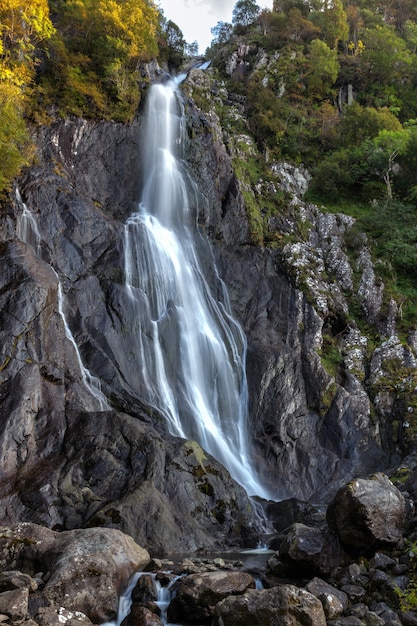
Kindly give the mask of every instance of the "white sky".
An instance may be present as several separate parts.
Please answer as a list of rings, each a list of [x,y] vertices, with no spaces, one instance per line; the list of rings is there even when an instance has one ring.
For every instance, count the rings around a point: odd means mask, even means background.
[[[156,4],[162,9],[167,20],[171,20],[179,26],[187,43],[191,43],[197,40],[199,44],[199,53],[203,54],[213,38],[210,30],[220,21],[231,23],[233,9],[237,0],[156,0]],[[262,8],[267,8],[272,9],[273,0],[258,0],[257,4]]]

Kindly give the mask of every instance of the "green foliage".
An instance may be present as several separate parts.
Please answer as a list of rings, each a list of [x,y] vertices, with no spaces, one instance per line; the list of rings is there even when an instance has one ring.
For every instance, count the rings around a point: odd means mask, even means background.
[[[365,47],[361,55],[361,65],[366,76],[365,88],[360,90],[360,98],[368,104],[376,106],[401,107],[400,94],[406,83],[411,79],[410,70],[412,66],[413,60],[404,40],[396,33],[392,27],[384,25],[366,29],[363,38]]]
[[[253,23],[256,19],[260,11],[260,9],[255,0],[237,0],[233,10],[232,22],[235,27],[237,26],[246,27]]]
[[[344,112],[339,125],[339,144],[345,147],[356,146],[366,139],[371,139],[377,136],[379,132],[383,130],[394,131],[399,131],[403,128],[397,117],[387,108],[378,108],[363,106],[356,102],[354,102],[345,108]]]
[[[349,30],[347,20],[347,16],[342,4],[341,0],[332,0],[329,2],[323,2],[320,10],[313,13],[312,17],[312,21],[319,26],[324,38],[325,43],[332,49],[336,49],[340,41],[345,42],[347,38]]]
[[[319,98],[321,101],[327,96],[333,93],[332,88],[336,80],[340,68],[336,51],[329,48],[325,42],[318,39],[314,39],[309,46],[309,51],[307,57],[309,62],[309,66],[306,72],[306,82],[309,93],[313,99]]]
[[[211,28],[211,33],[213,36],[212,46],[214,44],[223,44],[227,42],[230,38],[232,34],[233,30],[232,24],[221,21],[219,21],[215,27]]]
[[[47,0],[9,0],[0,2],[0,195],[8,190],[14,177],[18,175],[22,167],[28,164],[31,158],[32,148],[25,122],[25,111],[28,101],[29,87],[33,79],[38,61],[38,54],[48,38],[53,34],[54,28],[50,20]]]
[[[166,43],[166,47],[164,54],[169,66],[173,68],[178,68],[184,60],[185,50],[186,43],[181,30],[173,21],[169,20],[163,27],[164,38]]]
[[[337,377],[342,362],[342,358],[339,347],[338,348],[337,338],[329,334],[323,334],[323,342],[320,354],[322,362],[326,370],[333,378]]]
[[[29,163],[31,152],[31,145],[21,110],[16,104],[16,100],[10,100],[8,92],[0,84],[0,196],[9,188],[12,180],[20,173],[22,167]]]
[[[45,71],[39,79],[39,92],[59,105],[61,115],[74,114],[89,117],[111,118],[123,121],[131,119],[136,112],[139,100],[138,81],[138,62],[152,58],[158,53],[157,40],[159,33],[159,15],[153,4],[145,0],[66,0],[55,0],[53,4],[56,17],[57,32],[50,42],[48,63]]]

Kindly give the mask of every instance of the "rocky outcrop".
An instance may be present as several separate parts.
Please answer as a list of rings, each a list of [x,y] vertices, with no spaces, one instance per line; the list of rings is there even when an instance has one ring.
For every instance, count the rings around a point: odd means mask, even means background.
[[[244,99],[229,92],[213,70],[213,79],[194,69],[184,90],[202,109],[189,108],[190,143],[188,152],[205,203],[199,220],[211,237],[220,273],[228,286],[233,309],[244,327],[248,340],[247,373],[250,393],[252,450],[259,474],[278,497],[327,502],[348,478],[395,466],[407,450],[406,438],[413,445],[408,416],[415,410],[411,382],[415,370],[413,347],[401,345],[395,330],[396,306],[388,305],[383,283],[376,275],[365,236],[357,231],[354,218],[323,212],[302,197],[308,186],[308,172],[285,163],[268,163],[267,156],[258,151],[248,131]],[[250,172],[250,159],[266,160],[262,179]],[[221,172],[214,186],[207,182],[209,171]],[[365,325],[375,328],[371,343],[362,329]],[[217,115],[204,107],[204,101],[215,104]],[[254,245],[262,228],[263,247]],[[213,166],[213,156],[222,164],[218,170]],[[387,370],[398,372],[395,383]],[[204,206],[214,207],[208,215]]]
[[[2,266],[0,277],[1,361],[0,369],[1,401],[0,447],[2,455],[2,473],[0,481],[1,523],[12,524],[24,520],[63,530],[87,526],[110,526],[124,530],[156,553],[198,549],[238,541],[256,528],[257,518],[242,488],[232,481],[228,473],[193,442],[169,437],[161,414],[143,401],[133,353],[132,330],[136,313],[127,306],[123,284],[122,247],[125,217],[132,211],[137,195],[140,165],[138,125],[96,124],[78,120],[61,122],[39,132],[39,163],[19,182],[20,192],[1,214]]]
[[[273,556],[258,550],[241,551],[239,559],[194,557],[176,561],[153,559],[129,537],[116,530],[99,528],[58,532],[28,523],[0,529],[0,608],[4,615],[1,619],[13,626],[45,626],[63,622],[70,626],[90,626],[116,617],[118,597],[130,582],[121,602],[116,621],[124,626],[159,626],[168,622],[218,626],[226,624],[277,624],[345,626],[414,625],[416,620],[413,580],[416,558],[412,546],[416,539],[414,509],[408,504],[407,524],[397,529],[396,541],[384,541],[363,547],[361,543],[346,545],[346,553],[339,548],[345,529],[328,530],[323,513],[309,514],[311,527],[297,523],[276,538],[277,551]],[[357,507],[352,507],[349,523],[375,528],[374,520]],[[393,486],[386,476],[378,476],[379,495],[393,496]],[[362,483],[361,498],[371,500],[375,493],[372,477]],[[337,507],[340,499],[337,495],[329,509]]]

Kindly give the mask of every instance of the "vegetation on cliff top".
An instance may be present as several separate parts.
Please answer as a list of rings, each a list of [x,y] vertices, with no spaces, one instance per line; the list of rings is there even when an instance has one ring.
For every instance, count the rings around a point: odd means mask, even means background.
[[[77,115],[98,119],[113,119],[119,121],[130,121],[137,111],[141,95],[140,63],[156,58],[169,63],[179,63],[178,52],[183,53],[186,45],[179,28],[172,21],[167,21],[152,0],[46,0],[0,0],[0,193],[5,191],[23,166],[29,162],[31,157],[28,123],[48,123],[51,117]]]
[[[417,143],[417,5],[410,0],[371,0],[275,0],[273,11],[261,11],[254,0],[237,0],[232,24],[219,23],[212,30],[214,38],[209,54],[218,79],[244,102],[249,125],[248,131],[266,162],[286,161],[307,166],[312,176],[307,198],[336,212],[342,211],[356,218],[360,229],[368,234],[379,272],[386,286],[386,295],[394,296],[400,304],[402,316],[398,324],[405,330],[415,325],[417,317],[417,236],[416,227],[417,171],[416,165]]]

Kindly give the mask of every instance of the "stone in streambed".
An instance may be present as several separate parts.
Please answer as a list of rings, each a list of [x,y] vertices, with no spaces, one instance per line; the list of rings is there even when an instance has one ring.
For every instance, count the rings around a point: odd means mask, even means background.
[[[200,624],[210,624],[213,616],[216,604],[228,596],[234,596],[245,593],[248,589],[256,585],[251,575],[243,572],[217,571],[200,574],[192,574],[180,582],[175,598],[171,602],[168,608],[168,621],[173,622],[194,622]]]

